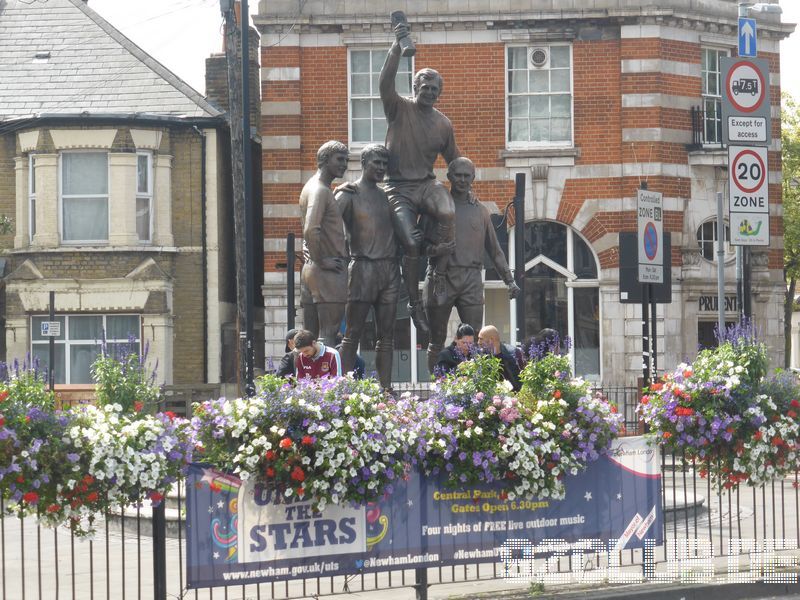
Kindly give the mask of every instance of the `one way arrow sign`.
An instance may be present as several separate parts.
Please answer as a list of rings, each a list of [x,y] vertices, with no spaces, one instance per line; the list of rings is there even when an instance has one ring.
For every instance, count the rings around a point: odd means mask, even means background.
[[[745,18],[739,18],[738,23],[738,53],[739,57],[757,57],[757,44],[756,23],[755,19]]]

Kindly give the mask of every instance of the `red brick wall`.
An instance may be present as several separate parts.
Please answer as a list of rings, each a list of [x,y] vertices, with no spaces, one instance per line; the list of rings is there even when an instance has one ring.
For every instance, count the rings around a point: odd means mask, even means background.
[[[690,110],[669,107],[622,107],[622,94],[663,94],[685,96],[700,104],[701,81],[696,77],[657,73],[621,73],[621,60],[659,59],[700,65],[701,44],[653,38],[637,39],[578,41],[573,43],[573,109],[575,147],[579,149],[575,165],[653,163],[687,164],[688,156],[685,144],[665,142],[622,142],[622,132],[626,129],[662,128],[691,132]],[[264,168],[272,170],[313,170],[317,147],[331,138],[348,142],[347,49],[343,47],[264,48],[261,63],[266,67],[301,67],[301,82],[264,82],[264,100],[301,100],[302,116],[265,116],[262,122],[262,135],[301,135],[301,150],[264,151]],[[505,149],[505,44],[494,43],[467,45],[419,45],[414,68],[433,67],[441,73],[445,83],[438,108],[451,119],[461,153],[471,158],[478,168],[502,167],[501,151]],[[639,177],[570,179],[565,182],[557,215],[559,222],[572,223],[586,200],[633,198],[640,183]],[[634,211],[600,211],[581,231],[590,240],[623,230],[636,230]],[[477,181],[475,190],[482,200],[496,202],[502,211],[513,195],[515,185],[510,181]],[[689,198],[691,188],[689,179],[673,177],[649,177],[649,186],[668,197]],[[264,184],[266,203],[295,204],[303,184]],[[283,237],[288,231],[300,232],[298,219],[269,219],[263,228],[267,237]],[[665,231],[680,232],[683,227],[683,213],[666,212]],[[615,248],[600,253],[602,267],[617,266],[618,254]],[[283,261],[283,255],[264,254],[265,270],[274,270],[275,263]],[[774,73],[778,71],[778,54],[763,54]],[[779,153],[770,153],[771,171],[779,168]],[[772,218],[771,227],[774,236],[780,234],[780,221]],[[771,198],[780,201],[780,186],[771,186]],[[673,265],[680,265],[680,248],[673,248]],[[773,120],[773,136],[780,136],[779,120]],[[773,104],[779,104],[779,89],[773,87]],[[445,167],[440,157],[437,167]]]

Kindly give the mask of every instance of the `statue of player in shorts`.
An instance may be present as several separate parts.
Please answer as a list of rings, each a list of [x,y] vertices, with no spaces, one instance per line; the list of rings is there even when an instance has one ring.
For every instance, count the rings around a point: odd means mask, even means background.
[[[347,296],[347,263],[344,230],[340,212],[330,186],[334,179],[342,177],[347,169],[348,149],[342,142],[330,141],[322,145],[317,152],[318,170],[305,185],[300,196],[300,217],[303,236],[303,249],[306,261],[301,270],[302,299],[305,328],[312,332],[314,337],[333,347],[336,335],[340,328],[344,313]]]
[[[478,332],[482,326],[484,307],[484,284],[482,276],[484,265],[484,252],[489,258],[508,288],[510,298],[517,298],[520,292],[498,241],[489,211],[478,199],[471,189],[475,174],[474,164],[467,157],[459,157],[448,165],[448,178],[451,184],[451,192],[455,207],[456,248],[450,259],[446,274],[446,295],[438,296],[433,293],[432,271],[435,266],[432,259],[423,289],[425,307],[431,330],[430,341],[428,348],[428,365],[432,374],[444,344],[449,318],[454,305],[462,323],[468,323]],[[429,217],[425,216],[422,225],[427,235],[429,228]]]
[[[391,211],[387,195],[377,184],[383,180],[387,168],[389,153],[385,146],[374,144],[364,148],[361,154],[362,176],[354,183],[336,190],[336,199],[346,228],[350,257],[348,292],[345,335],[341,347],[341,354],[344,373],[353,370],[357,349],[370,308],[374,308],[377,333],[376,352],[376,368],[381,386],[390,390],[393,353],[393,341],[396,312],[400,286],[400,274],[397,259],[397,247],[391,220]]]
[[[432,218],[436,224],[437,243],[429,247],[427,255],[435,257],[434,280],[434,293],[439,296],[446,294],[445,275],[449,258],[455,247],[454,214],[454,203],[446,187],[435,178],[433,166],[440,153],[448,164],[460,155],[449,119],[434,107],[441,93],[443,81],[439,73],[432,69],[422,69],[413,78],[414,99],[403,98],[395,90],[395,80],[401,56],[401,40],[408,37],[408,24],[402,19],[394,28],[396,39],[389,51],[381,72],[379,82],[380,94],[388,124],[386,143],[389,153],[386,190],[390,202],[392,222],[398,240],[405,250],[403,261],[403,277],[409,297],[409,308],[416,327],[423,332],[428,332],[428,324],[419,299],[419,260],[424,238],[417,224],[421,213]]]

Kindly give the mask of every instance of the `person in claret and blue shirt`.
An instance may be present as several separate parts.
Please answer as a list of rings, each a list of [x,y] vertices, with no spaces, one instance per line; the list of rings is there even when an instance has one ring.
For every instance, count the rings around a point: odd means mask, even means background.
[[[311,378],[334,377],[343,375],[340,354],[335,348],[328,347],[322,342],[316,339],[309,330],[301,330],[295,335],[294,342],[297,355],[295,360],[296,378]]]

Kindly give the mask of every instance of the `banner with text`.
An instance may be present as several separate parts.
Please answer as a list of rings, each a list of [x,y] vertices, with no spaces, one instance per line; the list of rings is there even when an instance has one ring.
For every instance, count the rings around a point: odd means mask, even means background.
[[[187,483],[187,586],[195,588],[445,565],[498,561],[503,544],[510,539],[526,539],[533,543],[557,539],[570,543],[598,538],[615,550],[643,547],[646,538],[662,543],[661,481],[658,452],[638,436],[616,440],[608,455],[589,465],[585,472],[567,478],[565,499],[510,500],[501,498],[502,483],[449,488],[439,479],[414,474],[383,501],[359,507],[330,506],[316,513],[308,502],[286,502],[258,486],[202,465],[191,465]]]

